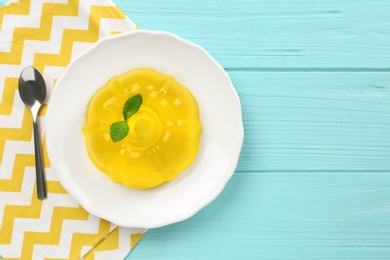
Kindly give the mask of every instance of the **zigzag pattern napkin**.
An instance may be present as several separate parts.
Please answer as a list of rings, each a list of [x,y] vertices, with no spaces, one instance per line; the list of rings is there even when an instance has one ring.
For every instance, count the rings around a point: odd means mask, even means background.
[[[47,156],[45,147],[43,148],[48,188],[48,198],[43,201],[37,199],[35,179],[35,165],[31,114],[20,99],[18,92],[18,78],[23,68],[30,65],[34,66],[43,74],[48,90],[48,99],[57,79],[61,76],[69,62],[81,52],[98,40],[112,34],[135,29],[135,24],[117,7],[109,0],[21,0],[17,1],[13,0],[6,3],[0,10],[0,258],[17,259],[123,259],[142,236],[145,230],[119,227],[88,213],[74,200],[66,192],[60,184]],[[40,118],[43,123],[47,104],[41,111]],[[41,133],[42,141],[45,133]]]

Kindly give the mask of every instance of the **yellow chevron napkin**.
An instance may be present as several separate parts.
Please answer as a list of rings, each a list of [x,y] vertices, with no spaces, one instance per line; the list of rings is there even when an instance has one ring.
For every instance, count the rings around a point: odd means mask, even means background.
[[[44,153],[48,190],[48,198],[43,201],[37,199],[35,179],[35,165],[31,114],[20,99],[18,92],[18,77],[24,67],[32,65],[42,72],[48,88],[48,100],[56,80],[61,76],[69,62],[81,52],[98,40],[112,34],[135,29],[135,24],[117,7],[109,0],[13,0],[0,7],[0,258],[15,259],[123,259],[142,236],[145,230],[119,227],[88,213],[74,200],[66,192],[60,184],[47,156],[45,146]],[[40,115],[40,120],[44,123],[46,104]],[[44,141],[44,133],[40,134]]]

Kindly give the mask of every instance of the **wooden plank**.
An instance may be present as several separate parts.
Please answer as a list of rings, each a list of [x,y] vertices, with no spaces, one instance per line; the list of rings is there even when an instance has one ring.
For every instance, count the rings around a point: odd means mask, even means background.
[[[355,173],[346,175],[341,172],[319,174],[314,178],[306,173],[286,174],[257,174],[240,172],[234,176],[220,196],[212,203],[192,218],[183,222],[157,229],[150,229],[140,243],[131,254],[129,259],[191,259],[386,259],[390,254],[390,187],[390,174]]]
[[[192,0],[179,2],[175,0],[155,1],[138,1],[116,0],[116,4],[127,13],[129,17],[143,29],[164,30],[175,33],[199,44],[205,48],[226,68],[256,69],[267,68],[293,68],[310,70],[336,68],[342,70],[347,70],[353,68],[378,70],[385,69],[390,71],[390,1],[386,0],[367,1],[363,0],[350,1],[346,0],[335,1],[321,0],[316,1],[306,0],[291,1],[285,0],[272,1],[262,0],[242,0],[238,2],[234,0],[219,0],[207,1]]]
[[[390,171],[390,73],[358,73],[292,72],[288,73],[254,72],[229,72],[240,97],[242,107],[245,132],[244,143],[237,171],[309,171],[313,172],[326,171]]]

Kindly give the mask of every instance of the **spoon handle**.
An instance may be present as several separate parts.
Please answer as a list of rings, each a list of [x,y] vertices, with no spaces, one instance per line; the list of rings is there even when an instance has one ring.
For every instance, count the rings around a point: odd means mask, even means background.
[[[41,148],[41,144],[39,135],[38,124],[38,119],[36,118],[33,123],[34,129],[34,144],[35,152],[36,172],[37,194],[39,199],[44,200],[47,196],[47,191],[45,174],[44,169],[42,153]]]

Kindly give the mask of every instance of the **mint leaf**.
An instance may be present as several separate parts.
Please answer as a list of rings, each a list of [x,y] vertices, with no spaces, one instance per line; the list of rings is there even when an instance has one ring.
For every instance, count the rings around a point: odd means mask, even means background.
[[[113,142],[117,142],[122,140],[123,139],[127,136],[129,131],[129,127],[127,123],[127,120],[138,111],[141,105],[143,100],[141,94],[136,94],[128,99],[125,103],[122,112],[124,119],[124,121],[119,121],[112,124],[111,123],[110,130],[110,135]]]
[[[119,121],[112,124],[111,124],[110,128],[110,132],[111,138],[113,142],[117,142],[123,139],[127,136],[129,131],[129,127],[125,121]]]
[[[138,111],[141,105],[143,100],[141,94],[137,94],[131,97],[125,102],[122,113],[125,121],[126,121],[133,115]]]

